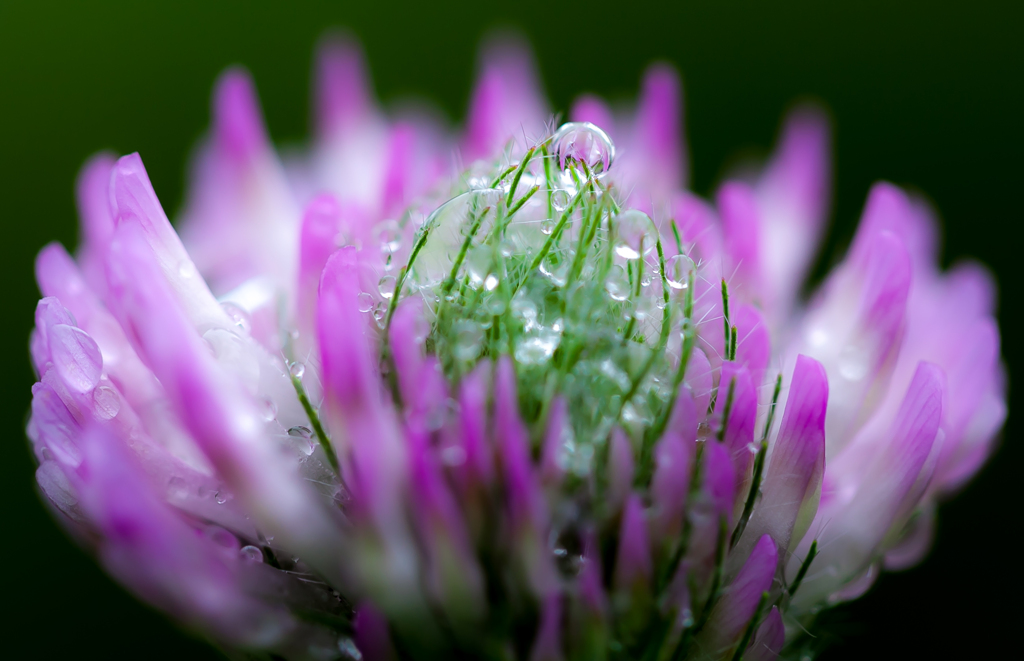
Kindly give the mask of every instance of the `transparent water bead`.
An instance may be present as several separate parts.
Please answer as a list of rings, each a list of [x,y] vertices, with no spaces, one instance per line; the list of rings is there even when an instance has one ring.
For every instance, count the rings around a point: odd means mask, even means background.
[[[401,246],[401,230],[397,221],[393,220],[385,220],[378,224],[374,229],[374,234],[382,254],[389,255],[398,251]]]
[[[614,156],[614,146],[611,140],[602,129],[588,122],[572,122],[561,125],[552,138],[556,160],[560,168],[564,170],[575,162],[584,164],[595,175],[605,174],[610,169]]]
[[[629,298],[631,292],[630,285],[625,270],[622,266],[614,265],[605,280],[605,289],[611,298],[616,301],[623,301]]]
[[[555,210],[560,212],[565,210],[565,208],[569,205],[572,196],[568,190],[564,189],[557,189],[551,192],[551,200],[552,206]]]
[[[672,257],[667,260],[665,268],[666,281],[670,288],[677,290],[687,289],[688,284],[689,274],[695,270],[695,266],[691,258],[685,255],[680,254]]]
[[[461,320],[452,327],[453,337],[453,343],[452,352],[457,359],[463,361],[473,361],[479,354],[484,342],[484,332],[480,324],[467,320]]]
[[[479,244],[491,231],[498,216],[504,213],[504,192],[497,189],[481,189],[467,192],[448,201],[430,214],[419,231],[427,233],[422,248],[410,266],[413,280],[421,286],[433,286],[442,283],[450,274],[456,257],[467,238],[472,235],[474,244]]]
[[[550,359],[561,342],[561,322],[557,321],[550,326],[536,326],[519,341],[515,349],[515,358],[517,362],[527,365],[537,365]]]
[[[240,548],[239,551],[239,556],[244,560],[252,562],[263,562],[263,553],[258,547],[251,545],[247,545]]]
[[[236,326],[247,333],[251,331],[251,318],[248,312],[236,304],[229,302],[225,302],[220,304],[224,311]]]
[[[378,281],[378,289],[379,293],[384,299],[388,300],[393,297],[396,285],[396,277],[389,275],[385,275]]]
[[[302,379],[304,375],[305,369],[305,365],[301,362],[295,362],[291,363],[289,367],[289,372],[291,376],[298,379]]]
[[[627,260],[635,260],[647,255],[655,249],[658,238],[658,231],[650,217],[641,211],[632,209],[620,213],[612,219],[616,237],[614,247],[615,254]]]

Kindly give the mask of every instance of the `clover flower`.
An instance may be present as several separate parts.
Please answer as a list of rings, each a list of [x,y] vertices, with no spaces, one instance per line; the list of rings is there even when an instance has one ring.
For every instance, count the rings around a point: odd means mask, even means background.
[[[993,282],[976,264],[937,269],[936,223],[926,202],[888,183],[875,184],[846,257],[806,302],[799,294],[825,225],[831,175],[827,121],[818,109],[801,106],[788,117],[768,163],[722,184],[710,203],[687,191],[679,80],[666,65],[648,70],[634,111],[614,114],[600,99],[583,96],[556,130],[523,47],[506,39],[486,48],[464,132],[456,138],[425,111],[385,114],[374,104],[357,47],[341,38],[321,49],[317,74],[317,136],[312,150],[281,161],[268,141],[252,83],[243,70],[229,69],[216,84],[211,133],[202,145],[178,234],[169,223],[138,155],[93,157],[77,183],[83,238],[76,258],[51,243],[36,261],[41,292],[30,349],[37,373],[28,432],[38,464],[37,483],[59,522],[132,592],[228,650],[298,659],[774,659],[823,608],[863,593],[883,568],[909,567],[928,550],[937,500],[961,486],[986,458],[1006,414]]]

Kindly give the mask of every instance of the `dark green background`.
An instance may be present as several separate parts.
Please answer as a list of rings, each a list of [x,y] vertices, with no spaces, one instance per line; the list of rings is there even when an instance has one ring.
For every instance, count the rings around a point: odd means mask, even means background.
[[[37,500],[23,429],[32,379],[26,348],[37,292],[31,277],[34,254],[47,240],[76,241],[72,179],[83,160],[95,150],[140,151],[164,204],[172,211],[180,204],[187,153],[207,124],[209,90],[217,72],[230,63],[243,62],[255,75],[271,132],[278,141],[298,141],[307,135],[310,58],[315,40],[327,26],[349,26],[365,43],[378,93],[386,101],[413,94],[434,98],[453,121],[461,118],[471,84],[476,46],[487,27],[519,25],[533,42],[553,107],[564,110],[578,91],[632,97],[644,66],[656,57],[673,61],[685,76],[687,128],[697,191],[709,192],[726,162],[742,150],[770,145],[782,110],[798,95],[812,94],[829,104],[836,122],[837,177],[834,227],[823,264],[849,236],[870,183],[879,177],[919,187],[935,200],[945,219],[947,260],[970,255],[988,263],[1000,279],[1004,354],[1012,373],[1020,360],[1021,225],[1024,13],[1018,0],[929,1],[767,2],[725,0],[648,5],[635,1],[611,3],[480,2],[449,7],[427,1],[405,6],[389,3],[176,2],[174,9],[133,1],[90,6],[4,0],[0,7],[0,204],[5,362],[2,467],[2,654],[15,658],[167,658],[214,655],[119,590],[58,531]],[[1021,586],[1018,535],[1021,466],[1020,418],[1011,415],[1001,451],[959,499],[943,507],[936,549],[919,569],[885,577],[868,597],[835,613],[828,631],[840,641],[822,658],[992,658],[1003,645],[1019,649]]]

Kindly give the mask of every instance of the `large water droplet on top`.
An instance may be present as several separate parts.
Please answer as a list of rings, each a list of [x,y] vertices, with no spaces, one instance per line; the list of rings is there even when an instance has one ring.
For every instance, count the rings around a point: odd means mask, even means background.
[[[410,268],[412,279],[421,286],[431,286],[439,284],[449,277],[454,264],[454,258],[469,235],[473,235],[473,244],[479,244],[489,233],[498,215],[504,208],[504,192],[497,189],[481,189],[467,192],[448,201],[433,212],[424,223],[420,231],[428,233],[425,243]]]
[[[614,156],[614,145],[605,132],[598,127],[588,122],[572,122],[561,125],[552,138],[557,165],[563,170],[576,163],[585,164],[592,174],[600,175],[605,173],[610,169]]]

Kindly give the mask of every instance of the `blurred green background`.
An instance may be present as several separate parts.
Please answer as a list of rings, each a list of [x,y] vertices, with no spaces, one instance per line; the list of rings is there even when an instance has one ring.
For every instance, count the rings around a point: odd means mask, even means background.
[[[795,97],[812,94],[830,106],[837,126],[835,220],[823,264],[849,239],[869,185],[879,177],[918,187],[934,199],[945,220],[945,260],[971,256],[988,263],[1000,279],[1004,355],[1012,373],[1022,358],[1017,331],[1020,319],[1024,91],[1024,11],[1019,1],[936,2],[923,0],[835,2],[726,0],[656,4],[633,2],[579,2],[557,7],[548,2],[399,3],[289,2],[197,2],[17,3],[0,2],[0,219],[4,228],[0,266],[6,294],[4,341],[2,488],[4,640],[6,658],[217,658],[214,652],[127,596],[60,533],[37,499],[24,429],[32,379],[26,343],[38,294],[31,277],[34,254],[48,240],[75,245],[74,176],[82,161],[95,150],[140,151],[165,206],[172,212],[181,202],[187,154],[207,124],[209,91],[217,73],[231,63],[244,63],[255,76],[271,132],[277,141],[298,142],[308,134],[310,61],[315,41],[328,26],[348,26],[365,45],[378,94],[386,102],[412,95],[433,98],[453,122],[464,116],[480,36],[493,26],[518,26],[534,45],[552,106],[564,111],[579,91],[632,97],[645,65],[658,58],[673,62],[684,75],[687,132],[696,190],[707,194],[730,159],[750,148],[766,149],[773,140],[780,115]],[[1021,418],[1011,414],[1002,449],[961,497],[943,507],[935,552],[913,571],[884,577],[866,598],[831,614],[825,636],[837,643],[821,658],[992,658],[1005,645],[1019,648],[1021,565],[1014,534],[1020,519]]]

